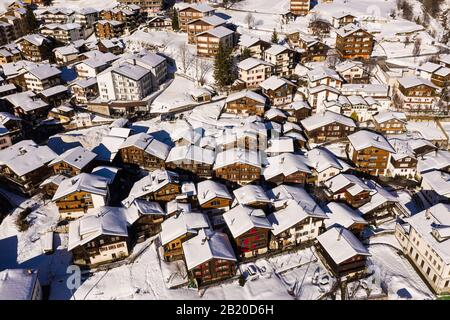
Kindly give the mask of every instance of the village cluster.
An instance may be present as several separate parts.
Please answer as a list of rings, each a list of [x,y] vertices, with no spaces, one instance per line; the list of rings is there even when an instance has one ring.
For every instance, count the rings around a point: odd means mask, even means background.
[[[41,236],[44,254],[53,254],[53,233],[66,233],[73,264],[92,270],[129,258],[137,244],[147,241],[155,243],[162,263],[184,261],[190,287],[203,288],[243,276],[238,265],[264,257],[310,248],[336,279],[347,281],[368,277],[367,260],[371,255],[366,245],[369,232],[391,222],[400,250],[436,295],[450,293],[450,155],[448,148],[450,129],[449,107],[450,55],[439,51],[406,67],[379,56],[380,35],[350,11],[332,15],[330,20],[315,13],[310,0],[290,0],[286,12],[280,13],[282,24],[291,27],[280,30],[259,30],[250,10],[240,25],[230,14],[233,1],[185,1],[168,4],[161,0],[119,0],[100,9],[47,6],[44,0],[13,1],[0,16],[0,153],[1,203],[8,203],[8,194],[16,193],[26,197],[42,197],[59,211],[59,222]],[[39,270],[0,269],[0,298],[42,298],[38,277]],[[225,86],[217,85],[217,56],[229,52],[235,77]],[[105,131],[97,143],[66,142],[60,133],[95,131],[97,127]],[[151,40],[165,34],[184,42],[172,51],[164,40],[137,48],[132,34]],[[416,31],[399,31],[398,40],[408,41],[419,58],[421,44]],[[398,195],[407,194],[418,209],[413,213]],[[296,27],[296,20],[307,21],[304,28]],[[333,4],[333,0],[322,0],[319,5]],[[9,214],[0,211],[1,219]]]

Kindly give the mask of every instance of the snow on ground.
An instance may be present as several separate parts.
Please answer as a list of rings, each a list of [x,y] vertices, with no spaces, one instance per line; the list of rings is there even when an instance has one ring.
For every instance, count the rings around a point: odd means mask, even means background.
[[[54,253],[49,255],[44,255],[42,251],[40,237],[51,228],[57,225],[59,215],[56,205],[50,202],[45,204],[37,195],[19,204],[21,205],[6,217],[0,225],[0,250],[1,254],[0,265],[0,270],[7,268],[29,268],[39,270],[39,279],[42,285],[47,285],[57,276],[63,275],[71,261],[71,254],[67,252],[67,235],[59,234],[55,234],[53,239]],[[28,219],[31,224],[28,230],[23,232],[19,232],[16,226],[16,220],[19,214],[24,208],[31,208],[33,211],[29,214]]]
[[[72,9],[81,8],[87,8],[102,9],[106,7],[111,7],[115,6],[118,2],[113,0],[107,0],[109,1],[101,0],[54,0],[53,2],[53,6],[56,7],[74,8]]]
[[[197,104],[192,98],[190,94],[196,87],[193,82],[183,77],[176,77],[169,87],[160,95],[155,99],[151,105],[151,113],[164,113],[174,111],[181,108]]]
[[[356,16],[372,16],[385,18],[389,16],[392,11],[396,8],[396,1],[392,0],[388,1],[384,0],[335,0],[330,3],[321,3],[316,6],[311,10],[316,13],[325,18],[331,19],[334,15],[351,12],[350,13]]]
[[[262,13],[276,14],[280,14],[285,12],[289,10],[290,4],[290,0],[278,0],[275,5],[274,0],[245,0],[234,4],[231,9],[251,11],[254,11]]]
[[[388,299],[401,299],[409,296],[413,299],[433,299],[433,294],[411,265],[406,259],[398,254],[395,250],[388,246],[384,245],[373,245],[368,248],[372,255],[369,259],[369,261],[379,268],[381,280],[386,283],[388,290]]]
[[[445,134],[435,121],[423,121],[417,122],[409,121],[407,124],[407,130],[413,132],[419,132],[422,136],[425,139],[430,141],[437,140],[447,140],[447,138]]]

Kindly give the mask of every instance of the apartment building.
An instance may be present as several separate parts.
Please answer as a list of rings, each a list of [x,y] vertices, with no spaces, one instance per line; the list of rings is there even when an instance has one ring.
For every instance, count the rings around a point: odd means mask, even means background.
[[[215,13],[215,9],[204,3],[195,4],[189,5],[183,8],[179,9],[178,14],[179,18],[180,28],[182,31],[187,32],[188,30],[188,23],[192,21],[206,17],[211,16]]]
[[[232,48],[234,45],[234,31],[222,26],[197,34],[197,55],[203,57],[213,57],[217,54],[220,44],[224,47]]]
[[[342,27],[336,31],[336,48],[341,58],[346,59],[361,59],[368,60],[371,56],[374,44],[374,37],[370,33],[354,24],[349,24]]]

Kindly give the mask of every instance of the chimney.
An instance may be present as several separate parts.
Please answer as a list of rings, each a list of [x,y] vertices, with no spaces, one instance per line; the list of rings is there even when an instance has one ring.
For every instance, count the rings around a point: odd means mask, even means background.
[[[428,221],[431,217],[431,214],[429,209],[428,208],[425,212],[425,217]]]
[[[340,241],[342,236],[343,230],[343,228],[340,228],[337,239],[337,241]]]

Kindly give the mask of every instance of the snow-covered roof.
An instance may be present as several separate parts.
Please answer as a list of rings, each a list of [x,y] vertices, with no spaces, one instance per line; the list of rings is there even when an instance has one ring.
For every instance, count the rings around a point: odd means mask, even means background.
[[[94,174],[102,177],[108,180],[108,184],[112,184],[114,181],[120,169],[115,167],[107,166],[98,166],[92,170],[92,174]]]
[[[285,85],[290,85],[296,87],[296,85],[290,81],[286,79],[275,76],[271,76],[271,77],[267,79],[260,83],[260,87],[266,90],[276,90]]]
[[[222,26],[220,26],[213,29],[208,30],[198,34],[198,36],[202,36],[206,34],[208,34],[214,37],[221,38],[222,38],[234,33],[234,31]]]
[[[264,179],[268,180],[279,175],[282,175],[286,177],[297,172],[311,173],[308,160],[305,156],[297,154],[288,153],[284,153],[273,157],[267,157],[268,164],[263,170]]]
[[[333,227],[324,233],[318,236],[317,239],[320,244],[336,264],[340,264],[358,255],[371,256],[371,255],[365,246],[357,239],[355,235],[348,230],[344,228],[340,227]]]
[[[92,78],[82,79],[80,79],[74,82],[72,85],[75,86],[75,85],[80,87],[83,88],[87,88],[89,87],[97,84],[97,78],[93,77]]]
[[[391,120],[397,120],[401,122],[406,123],[407,121],[406,115],[405,114],[401,112],[385,111],[384,112],[380,112],[377,114],[373,116],[374,120],[378,123],[380,124]]]
[[[422,240],[425,240],[430,247],[437,252],[446,264],[450,264],[450,238],[449,234],[450,222],[450,204],[439,203],[404,220],[420,235]],[[442,239],[438,240],[434,234],[439,235]]]
[[[215,159],[215,155],[214,151],[208,149],[200,148],[199,146],[191,145],[185,146],[177,146],[171,149],[167,157],[166,162],[175,162],[192,161],[205,164],[212,165]]]
[[[226,23],[226,20],[216,15],[209,15],[211,16],[206,16],[199,19],[188,22],[188,24],[197,23],[195,22],[201,21],[206,23],[212,26],[218,26],[223,24]]]
[[[240,37],[239,41],[239,45],[245,47],[250,47],[258,43],[259,42],[263,42],[268,44],[269,46],[270,44],[270,43],[259,38],[250,36],[251,35],[244,34]]]
[[[348,138],[355,150],[359,151],[367,148],[372,147],[384,150],[395,154],[395,151],[390,144],[383,135],[371,131],[365,130],[361,130],[348,136]]]
[[[334,154],[326,148],[317,147],[307,152],[307,157],[309,161],[311,167],[315,169],[319,173],[327,169],[332,167],[337,169],[343,172],[351,168],[346,162],[340,159]]]
[[[30,73],[38,79],[40,80],[44,80],[54,76],[60,75],[61,71],[57,68],[50,65],[44,64],[28,71]]]
[[[339,74],[334,70],[323,66],[320,66],[315,68],[308,72],[307,73],[308,80],[313,82],[321,80],[326,78],[330,78],[339,81],[343,81],[343,80]]]
[[[105,235],[125,237],[128,237],[127,220],[126,211],[129,209],[122,207],[109,207],[105,206],[93,210],[80,218],[69,223],[69,229],[68,250],[70,251],[77,247],[81,246],[95,239],[100,236]]]
[[[232,199],[232,196],[225,185],[212,180],[204,180],[206,181],[199,182],[197,186],[198,201],[200,205],[202,205],[216,198],[227,199]]]
[[[8,96],[4,97],[4,99],[10,102],[13,106],[17,108],[21,108],[26,112],[32,111],[37,109],[44,108],[48,106],[49,105],[42,100],[36,97],[36,93],[35,95],[31,90],[29,91],[28,91],[17,93],[12,94]]]
[[[232,247],[227,235],[224,233],[205,229],[201,229],[196,236],[186,241],[182,245],[185,259],[188,271],[212,259],[228,260],[233,261],[237,261]]]
[[[309,210],[309,206],[303,207],[301,202],[294,200],[287,200],[283,208],[269,215],[268,219],[271,224],[273,228],[272,232],[274,235],[278,235],[283,232],[301,222],[305,219],[311,217],[321,219],[327,219],[328,217],[319,207],[318,210]]]
[[[38,273],[36,270],[18,269],[6,269],[0,272],[0,300],[31,300],[33,297],[33,293],[38,282]]]
[[[272,46],[266,50],[265,51],[266,54],[274,55],[278,55],[290,49],[284,46],[276,44],[272,44]]]
[[[445,197],[450,198],[450,174],[443,172],[434,170],[434,171],[427,172],[422,174],[423,181],[427,183],[430,187],[433,190],[439,195]]]
[[[366,225],[369,223],[362,217],[362,213],[349,207],[347,204],[335,202],[331,202],[327,204],[327,208],[326,212],[327,212],[329,218],[325,222],[326,227],[328,228],[336,226],[340,226],[345,228],[349,228],[355,224],[362,224]]]
[[[349,174],[345,174],[341,173],[331,178],[324,182],[324,184],[333,194],[343,189],[344,189],[348,192],[353,196],[354,196],[364,191],[372,192],[373,190],[366,185],[361,179],[356,176]]]
[[[31,140],[23,140],[0,151],[0,165],[4,165],[8,167],[20,177],[37,169],[45,166],[58,155],[47,146],[40,146]]]
[[[115,73],[119,74],[124,77],[128,78],[132,80],[137,81],[149,74],[151,74],[149,70],[139,65],[135,65],[127,63],[125,63],[117,67],[114,67],[111,71]]]
[[[55,201],[65,197],[73,193],[78,192],[85,192],[98,195],[105,196],[108,194],[108,179],[102,177],[94,174],[82,173],[78,175],[71,178],[66,179],[61,182],[52,200]]]
[[[254,228],[272,229],[271,224],[266,217],[265,213],[260,209],[255,209],[245,206],[239,205],[223,214],[223,217],[233,237],[236,238],[248,231]]]
[[[356,124],[354,120],[350,118],[340,114],[330,111],[326,111],[323,113],[317,113],[300,121],[301,124],[306,130],[311,131],[322,127],[331,124],[336,123],[341,124],[345,126],[352,127],[356,127]]]
[[[260,59],[250,57],[238,63],[237,67],[240,69],[245,70],[249,70],[261,65],[269,66],[271,67],[275,66],[271,63]]]
[[[351,35],[356,32],[361,30],[364,31],[366,30],[364,30],[353,23],[343,26],[337,30],[336,31],[337,34],[342,37],[346,37]]]
[[[64,180],[68,178],[64,175],[58,174],[56,175],[51,176],[43,181],[39,186],[42,187],[46,185],[53,184],[57,186],[59,186],[59,184]]]
[[[49,40],[45,37],[38,34],[31,34],[29,35],[23,36],[23,37],[17,40],[17,42],[21,42],[19,41],[23,40],[27,41],[34,45],[39,46],[40,46],[45,42],[49,42]]]
[[[417,68],[418,70],[425,71],[431,73],[435,72],[436,71],[442,67],[441,65],[435,63],[429,62],[427,62]]]
[[[380,185],[371,180],[367,182],[367,186],[371,188],[373,193],[369,202],[365,204],[357,209],[364,214],[367,214],[380,207],[385,205],[389,203],[399,203],[399,199]]]
[[[445,169],[450,166],[450,152],[447,150],[437,150],[427,154],[420,158],[419,158],[417,167],[418,171],[422,173],[433,170],[438,170]]]
[[[252,150],[243,149],[239,148],[231,148],[233,149],[228,149],[217,154],[215,162],[213,169],[216,170],[223,167],[230,165],[237,164],[245,164],[260,168],[261,166],[261,156],[259,152]]]
[[[161,225],[161,231],[160,236],[162,245],[165,245],[174,240],[180,237],[189,233],[193,234],[197,234],[202,229],[209,228],[210,224],[207,215],[202,213],[192,212],[182,212],[164,221]]]
[[[248,90],[243,90],[238,92],[230,94],[226,99],[226,103],[229,103],[239,99],[246,98],[248,98],[260,103],[264,105],[266,101],[266,97],[263,96],[255,92]]]
[[[357,68],[364,68],[364,64],[360,61],[345,60],[345,61],[338,64],[337,64],[335,68],[338,73],[344,72],[350,69]]]
[[[52,166],[60,162],[64,162],[71,166],[72,166],[78,169],[82,169],[92,161],[98,156],[93,152],[86,149],[81,146],[76,147],[68,150],[63,153],[54,159],[53,161],[49,163],[49,166]]]
[[[235,197],[239,204],[244,205],[250,205],[257,202],[267,203],[271,202],[264,190],[260,185],[245,185],[233,191]]]
[[[430,87],[434,89],[440,89],[436,85],[429,80],[423,78],[412,76],[408,76],[410,77],[406,77],[400,78],[399,77],[398,82],[402,87],[406,88],[410,88],[418,86],[423,85]]]
[[[136,182],[134,184],[130,191],[129,195],[124,201],[124,203],[130,203],[134,201],[134,199],[139,198],[152,193],[156,192],[166,185],[171,183],[178,184],[179,182],[179,177],[177,173],[170,171],[158,169],[151,172]]]

